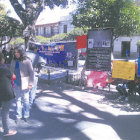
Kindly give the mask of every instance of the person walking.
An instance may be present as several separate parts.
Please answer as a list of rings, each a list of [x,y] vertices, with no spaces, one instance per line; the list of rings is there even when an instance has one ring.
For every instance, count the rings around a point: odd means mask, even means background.
[[[30,60],[25,54],[25,52],[23,48],[19,46],[14,48],[14,57],[11,63],[11,64],[10,68],[12,73],[15,74],[16,78],[15,82],[15,86],[16,104],[16,118],[15,122],[17,123],[19,120],[23,118],[26,123],[30,115],[29,98],[29,93],[33,86],[34,82],[34,76],[32,64]]]
[[[12,74],[9,69],[7,66],[6,68],[4,56],[1,52],[0,54],[0,96],[1,110],[2,120],[2,124],[4,132],[4,136],[7,136],[14,135],[18,132],[15,130],[9,130],[9,111],[12,100],[13,99],[15,98],[14,89],[13,90],[12,79]]]
[[[38,76],[41,68],[41,64],[46,64],[45,60],[40,56],[39,55],[37,52],[37,46],[35,45],[30,44],[29,49],[29,51],[26,51],[26,55],[30,58],[33,66],[34,72],[34,85],[31,90],[29,94],[29,98],[30,108],[35,107],[35,100],[37,87],[38,81]]]

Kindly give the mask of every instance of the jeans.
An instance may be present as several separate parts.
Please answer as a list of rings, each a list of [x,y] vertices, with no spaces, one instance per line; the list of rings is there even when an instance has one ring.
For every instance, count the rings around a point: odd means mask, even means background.
[[[29,94],[29,101],[30,107],[34,104],[36,93],[38,80],[38,75],[36,74],[34,74],[34,85]]]
[[[17,86],[19,87],[15,87],[14,91],[15,89],[16,99],[16,115],[17,119],[24,118],[29,118],[30,113],[29,109],[30,111],[29,106],[29,94],[30,90],[26,89],[27,90],[21,90],[21,87]]]
[[[8,124],[9,116],[9,109],[11,104],[11,100],[7,101],[2,101],[2,112],[1,110],[2,118],[2,123],[5,135],[6,134],[9,132],[9,126],[8,128],[9,122]]]

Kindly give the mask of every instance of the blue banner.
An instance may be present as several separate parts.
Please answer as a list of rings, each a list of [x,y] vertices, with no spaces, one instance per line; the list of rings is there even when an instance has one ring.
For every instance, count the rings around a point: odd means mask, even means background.
[[[46,44],[41,45],[43,44],[38,44],[32,43],[29,45],[36,45],[38,48],[37,53],[45,59],[47,65],[50,66],[55,67],[68,68],[72,68],[76,69],[77,67],[77,57],[76,42],[65,42],[59,43],[60,42],[56,43]]]
[[[140,58],[138,58],[138,76],[140,76]]]

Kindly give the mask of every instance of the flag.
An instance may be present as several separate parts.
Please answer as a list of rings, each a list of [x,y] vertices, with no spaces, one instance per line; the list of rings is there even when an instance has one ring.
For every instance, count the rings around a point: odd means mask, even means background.
[[[87,46],[87,35],[81,35],[83,36],[78,36],[76,37],[77,45],[77,49],[86,48]]]

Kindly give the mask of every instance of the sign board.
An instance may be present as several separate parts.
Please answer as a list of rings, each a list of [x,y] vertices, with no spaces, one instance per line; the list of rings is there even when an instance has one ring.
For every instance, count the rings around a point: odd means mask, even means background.
[[[87,70],[102,71],[110,71],[111,69],[111,50],[112,34],[112,29],[97,29],[93,30],[89,30],[88,32],[87,43],[87,51],[86,64],[86,68]]]
[[[135,62],[121,61],[113,61],[113,64],[112,77],[115,78],[123,79],[128,80],[134,80],[135,74]]]
[[[42,44],[44,45],[40,44],[33,44],[32,42],[32,45],[36,45],[38,47],[38,51],[37,51],[39,55],[43,57],[45,59],[46,63],[48,66],[57,67],[72,69],[77,69],[77,55],[76,42],[58,42],[59,43]]]

